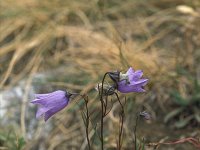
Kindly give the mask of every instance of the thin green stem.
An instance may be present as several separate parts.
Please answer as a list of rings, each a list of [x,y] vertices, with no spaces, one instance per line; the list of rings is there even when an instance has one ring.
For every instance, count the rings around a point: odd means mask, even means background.
[[[84,98],[85,102],[86,112],[86,136],[88,145],[88,149],[90,150],[91,148],[89,136],[89,123],[90,119],[89,121],[89,115],[88,102],[88,97]]]
[[[137,128],[138,120],[139,118],[137,113],[136,120],[136,121],[134,129],[134,134],[135,142],[134,140],[135,150],[137,150]]]

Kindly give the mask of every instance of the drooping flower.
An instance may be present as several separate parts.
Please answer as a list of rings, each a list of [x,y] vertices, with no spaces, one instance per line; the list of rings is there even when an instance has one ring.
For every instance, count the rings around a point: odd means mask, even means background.
[[[119,79],[120,77],[120,72],[118,71],[114,71],[112,72],[108,72],[109,77],[116,83],[121,79]]]
[[[36,114],[36,118],[38,118],[42,116],[44,116],[44,120],[46,121],[52,116],[56,113],[63,109],[64,108],[68,105],[69,99],[71,95],[67,92],[65,91],[59,90],[54,92],[45,94],[35,94],[35,98],[31,103],[39,105],[39,107]]]
[[[140,70],[136,70],[135,72],[131,66],[128,71],[127,70],[126,74],[122,74],[120,71],[119,77],[119,81],[117,83],[117,90],[121,92],[121,93],[138,92],[143,92],[146,91],[142,88],[147,84],[148,80],[149,79],[143,79],[141,78],[143,74],[144,73]]]
[[[104,83],[103,86],[103,93],[102,93],[104,97],[105,96],[112,95],[115,93],[115,87],[110,85],[106,83]],[[102,87],[102,83],[98,84],[97,84],[95,88],[96,91],[98,91],[102,92]]]
[[[145,112],[147,111],[143,111],[139,113],[140,116],[147,120],[150,120],[152,118],[150,114],[151,113]]]

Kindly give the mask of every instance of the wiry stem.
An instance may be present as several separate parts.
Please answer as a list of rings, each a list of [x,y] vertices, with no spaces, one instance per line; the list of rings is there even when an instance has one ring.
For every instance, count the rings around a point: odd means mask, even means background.
[[[86,136],[88,145],[88,149],[90,150],[91,148],[89,136],[89,120],[90,122],[89,115],[88,102],[88,96],[86,97],[84,97],[85,102],[86,114]]]
[[[112,89],[112,87],[108,89],[105,93],[106,98],[105,99],[105,103],[103,100],[104,104],[104,111],[105,109],[104,113],[104,117],[111,111],[112,107],[112,105],[109,111],[107,112],[108,98],[109,95],[108,92],[109,94]],[[112,103],[112,98],[111,101]],[[114,91],[114,93],[115,93],[115,92]]]
[[[124,118],[124,114],[122,111],[119,122],[120,123],[119,136],[119,150],[121,149],[122,145],[122,138],[123,130]]]
[[[122,146],[122,139],[123,131],[124,117],[124,108],[121,102],[117,93],[115,93],[116,96],[119,103],[121,107],[121,112],[119,122],[119,130],[118,145],[118,149],[120,150]],[[125,99],[126,101],[126,98]]]
[[[105,108],[104,107],[103,92],[104,81],[106,77],[106,76],[108,73],[109,72],[105,73],[103,78],[102,81],[101,90],[99,90],[100,99],[101,105],[101,125],[100,134],[101,140],[100,138],[101,142],[101,150],[105,149],[104,148],[104,144],[103,133],[103,126],[104,128],[103,123],[104,115],[104,111],[107,111],[103,109]]]
[[[138,120],[139,118],[137,113],[136,117],[136,121],[134,129],[134,135],[135,141],[134,142],[135,150],[137,150],[137,126]]]
[[[100,132],[101,140],[101,149],[103,150],[103,146],[104,142],[103,139],[104,141],[103,136],[103,121],[104,115],[103,110],[104,112],[103,105],[103,100],[101,100],[101,112],[102,110],[101,115],[101,128]]]

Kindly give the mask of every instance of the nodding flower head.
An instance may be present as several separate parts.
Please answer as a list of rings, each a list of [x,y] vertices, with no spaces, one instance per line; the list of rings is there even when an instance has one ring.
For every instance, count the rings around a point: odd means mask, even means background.
[[[56,113],[63,109],[64,108],[68,105],[69,99],[71,95],[71,94],[65,91],[64,91],[59,90],[54,92],[45,94],[37,94],[35,95],[35,99],[31,101],[31,103],[39,105],[36,115],[36,118],[38,118],[42,116],[44,116],[44,120],[46,121],[52,116]]]
[[[150,114],[148,113],[149,112],[143,111],[139,113],[140,116],[147,120],[150,120],[152,118]]]
[[[136,70],[135,72],[131,66],[126,73],[127,74],[122,74],[120,71],[119,77],[119,81],[117,83],[117,90],[121,92],[121,93],[138,92],[143,92],[146,91],[142,88],[147,84],[148,80],[149,79],[141,79],[141,78],[143,74],[144,73],[140,70]]]
[[[105,96],[112,95],[115,93],[115,89],[114,86],[112,86],[108,84],[105,84],[104,82],[103,87],[103,93],[102,93],[104,97]],[[95,88],[97,91],[101,91],[102,92],[102,83],[98,84],[97,84]]]
[[[120,72],[119,71],[116,71],[112,72],[108,72],[109,77],[116,83],[117,82],[120,80]]]

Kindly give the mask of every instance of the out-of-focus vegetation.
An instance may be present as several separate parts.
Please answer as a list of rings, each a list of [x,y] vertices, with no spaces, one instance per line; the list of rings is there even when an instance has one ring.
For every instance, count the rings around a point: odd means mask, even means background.
[[[8,131],[4,131],[6,130],[0,132],[0,143],[1,147],[0,148],[3,149],[21,150],[24,146],[25,145],[25,141],[23,137],[18,137],[15,133],[15,131],[11,131],[13,130],[11,128],[10,131],[6,132]]]
[[[187,90],[189,90],[190,94],[187,95],[187,97],[182,96],[180,92],[175,89],[174,88],[171,94],[173,100],[176,105],[172,111],[168,113],[165,118],[165,122],[170,122],[168,121],[172,120],[171,124],[176,127],[178,128],[182,128],[186,126],[199,126],[200,120],[200,114],[199,110],[200,106],[200,85],[198,81],[188,74],[185,74],[188,79],[189,77],[189,80],[192,80],[191,83],[193,82],[193,86],[190,87],[192,88]]]
[[[200,117],[199,85],[200,79],[200,0],[194,0],[107,0],[76,0],[72,1],[68,0],[1,0],[0,6],[0,92],[7,91],[20,87],[23,95],[11,99],[7,99],[0,95],[0,149],[26,149],[60,149],[86,149],[84,125],[81,115],[82,101],[76,100],[72,101],[66,109],[55,116],[45,124],[41,121],[35,119],[35,108],[28,102],[34,98],[30,96],[31,91],[42,93],[48,92],[58,89],[69,89],[73,91],[89,92],[91,97],[89,104],[93,109],[91,111],[94,115],[93,122],[98,122],[99,108],[94,87],[105,72],[112,70],[126,70],[128,66],[143,70],[145,77],[151,79],[144,94],[129,94],[127,99],[126,116],[124,128],[123,149],[132,149],[134,145],[133,132],[135,121],[135,115],[142,104],[152,115],[153,120],[145,123],[140,121],[138,125],[138,136],[144,137],[145,143],[176,139],[183,137],[199,137]],[[105,136],[106,147],[111,149],[116,147],[116,123],[118,118],[116,116],[119,107],[116,103],[105,121],[107,129]],[[100,143],[92,129],[90,134],[95,149],[99,149]],[[181,144],[170,148],[187,150],[194,148],[189,144]],[[3,107],[3,101],[9,101],[10,104]],[[5,115],[1,116],[1,111],[6,111]],[[170,147],[161,146],[164,150]],[[45,77],[37,79],[41,75]],[[145,149],[152,149],[150,146]]]

